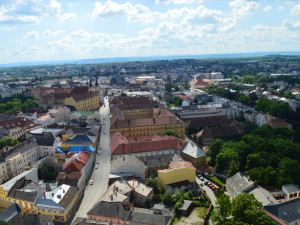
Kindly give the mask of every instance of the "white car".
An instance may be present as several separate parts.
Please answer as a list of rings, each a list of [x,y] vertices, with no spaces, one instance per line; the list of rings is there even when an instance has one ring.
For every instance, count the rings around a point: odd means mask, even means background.
[[[93,185],[93,180],[90,180],[89,184],[90,182],[90,185]]]
[[[98,165],[96,163],[95,169],[98,169]]]

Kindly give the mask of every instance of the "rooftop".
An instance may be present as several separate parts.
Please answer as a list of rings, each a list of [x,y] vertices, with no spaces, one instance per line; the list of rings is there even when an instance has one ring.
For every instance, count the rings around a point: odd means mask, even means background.
[[[196,159],[202,157],[206,156],[206,152],[199,148],[196,144],[188,142],[187,143],[184,147],[183,146],[182,152]]]

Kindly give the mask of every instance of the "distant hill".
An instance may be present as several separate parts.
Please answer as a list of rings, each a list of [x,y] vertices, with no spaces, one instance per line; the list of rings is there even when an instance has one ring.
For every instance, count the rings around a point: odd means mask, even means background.
[[[240,53],[218,54],[212,54],[190,55],[180,55],[158,56],[151,56],[131,57],[127,57],[105,58],[83,59],[73,60],[66,60],[46,61],[26,62],[12,63],[4,64],[0,64],[0,68],[9,67],[33,66],[48,65],[76,64],[85,64],[108,63],[130,62],[141,61],[148,61],[163,60],[186,59],[198,59],[221,58],[231,58],[252,57],[272,55],[300,55],[300,52],[286,51],[281,52],[262,52]]]

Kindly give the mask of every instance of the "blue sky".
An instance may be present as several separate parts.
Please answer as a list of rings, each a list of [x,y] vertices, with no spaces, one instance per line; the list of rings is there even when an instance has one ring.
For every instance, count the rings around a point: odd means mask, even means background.
[[[42,0],[0,0],[0,64],[6,63],[53,60],[117,57],[167,55],[208,54],[254,52],[261,51],[300,51],[300,1],[294,0],[193,0]]]

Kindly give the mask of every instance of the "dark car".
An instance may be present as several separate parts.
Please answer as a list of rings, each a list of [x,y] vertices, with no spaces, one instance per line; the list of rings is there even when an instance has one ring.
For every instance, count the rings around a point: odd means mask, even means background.
[[[210,183],[207,181],[203,183],[205,184],[203,185],[208,185]]]

